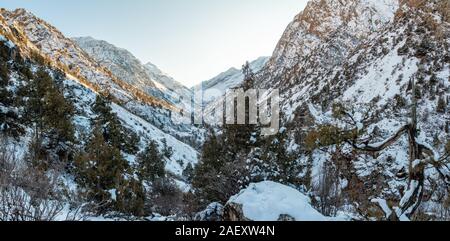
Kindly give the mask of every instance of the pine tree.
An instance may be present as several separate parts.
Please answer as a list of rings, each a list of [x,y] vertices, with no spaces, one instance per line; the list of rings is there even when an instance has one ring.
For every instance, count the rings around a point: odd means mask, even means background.
[[[9,107],[11,107],[13,100],[11,91],[8,90],[10,80],[8,64],[8,51],[7,47],[3,45],[3,42],[0,42],[0,132],[5,133],[9,135],[18,136],[15,130],[19,128],[16,121],[18,118],[15,112],[9,110]]]
[[[116,208],[119,212],[127,214],[132,214],[130,215],[141,217],[145,215],[145,208],[146,196],[144,187],[141,182],[133,178],[123,179],[119,186],[117,192],[116,204]]]
[[[74,112],[74,108],[71,103],[67,101],[62,93],[53,86],[52,86],[50,91],[44,96],[44,114],[43,118],[44,124],[48,129],[48,133],[54,145],[56,145],[59,143],[74,142],[74,129],[71,118]]]
[[[217,135],[211,129],[209,135],[203,146],[201,161],[196,167],[192,181],[193,186],[199,199],[199,203],[206,204],[217,201],[222,202],[226,202],[229,198],[247,185],[250,179],[247,166],[250,150],[259,145],[258,138],[260,131],[257,125],[250,123],[250,100],[245,98],[245,124],[227,124],[223,126],[223,131],[221,135]],[[243,91],[245,92],[254,88],[254,75],[248,62],[243,67],[244,81],[242,85]],[[235,106],[235,114],[234,119],[237,120],[237,104],[235,99],[234,108]]]
[[[211,129],[209,136],[204,144],[200,162],[196,167],[194,171],[194,176],[192,180],[192,184],[198,199],[197,202],[203,205],[206,205],[212,202],[220,202],[225,203],[230,197],[238,192],[241,188],[245,187],[248,175],[246,172],[246,156],[244,152],[233,154],[227,146],[223,136],[215,134]]]
[[[99,95],[98,95],[92,109],[95,112],[96,116],[94,119],[94,125],[102,126],[102,131],[105,141],[115,147],[120,148],[122,144],[122,130],[120,122],[117,117],[113,112],[111,106],[111,102],[107,99]]]
[[[437,108],[437,112],[440,113],[445,113],[447,106],[447,104],[445,98],[442,96],[440,96],[438,101]]]
[[[0,58],[1,62],[0,63],[0,86],[1,88],[5,88],[8,85],[9,81],[9,73],[8,64],[6,60]]]
[[[162,140],[163,146],[163,150],[162,152],[165,157],[169,159],[173,156],[173,148],[169,146],[168,147],[167,140],[165,138]]]
[[[222,136],[217,136],[213,130],[210,130],[211,133],[209,135],[203,146],[202,154],[201,159],[201,165],[207,169],[211,169],[220,170],[230,158],[226,151],[226,147]]]
[[[183,171],[183,176],[186,178],[188,182],[192,182],[192,180],[194,176],[194,169],[191,163],[189,163],[185,169]]]
[[[130,154],[134,154],[139,150],[138,145],[140,140],[136,133],[130,130],[126,130],[122,125],[119,119],[115,113],[113,113],[111,106],[111,102],[106,98],[98,95],[95,102],[92,107],[92,109],[96,114],[92,124],[101,126],[103,135],[106,141],[113,146],[120,149],[120,150]]]
[[[152,182],[156,180],[165,176],[165,163],[161,154],[158,148],[158,144],[154,141],[150,141],[150,142],[144,151],[140,153],[137,157],[138,169],[138,175],[141,180],[144,181]]]
[[[48,165],[56,161],[67,161],[71,151],[70,147],[75,140],[74,135],[74,127],[72,122],[72,118],[74,111],[74,107],[69,101],[65,99],[63,92],[56,84],[54,79],[50,76],[46,69],[41,67],[35,73],[32,81],[29,82],[24,91],[26,96],[25,109],[25,115],[27,123],[34,126],[34,131],[37,139],[42,139],[42,143],[46,143],[40,147],[47,150],[38,151],[41,152],[46,151],[50,156],[44,158]]]
[[[86,150],[79,153],[75,161],[75,171],[77,174],[77,182],[86,188],[88,198],[93,201],[100,204],[108,204],[99,211],[103,212],[114,206],[116,200],[114,200],[109,190],[118,190],[124,182],[124,178],[128,168],[129,167],[127,161],[122,157],[119,149],[108,144],[104,138],[100,127],[96,126],[93,132],[93,135],[88,144]]]
[[[260,134],[260,131],[257,125],[250,123],[250,100],[246,98],[245,101],[245,124],[230,124],[224,125],[223,129],[223,133],[225,144],[229,149],[229,152],[233,155],[233,159],[236,158],[235,154],[241,152],[247,152],[253,147],[257,146],[258,138]],[[245,92],[254,88],[254,75],[248,62],[243,66],[244,81],[242,85],[244,93]],[[236,100],[234,104],[235,109],[234,114],[235,112],[234,120],[238,119],[237,118],[237,105]]]
[[[281,131],[276,135],[272,137],[265,140],[265,143],[262,148],[263,148],[264,152],[261,158],[263,159],[263,165],[267,166],[272,170],[268,171],[271,173],[270,179],[283,183],[291,184],[293,183],[297,173],[295,169],[295,156],[287,150],[288,141],[287,137],[287,133],[285,131]],[[262,166],[261,169],[265,169]]]
[[[446,153],[450,155],[450,139],[448,139],[446,144],[445,149]]]

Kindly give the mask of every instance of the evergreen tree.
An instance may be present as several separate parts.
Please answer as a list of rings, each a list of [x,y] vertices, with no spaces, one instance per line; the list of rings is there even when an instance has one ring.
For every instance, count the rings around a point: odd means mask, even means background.
[[[218,135],[211,129],[209,136],[205,142],[203,148],[201,158],[201,167],[198,168],[204,167],[206,169],[211,169],[220,170],[224,166],[227,161],[231,159],[229,154],[227,152],[226,144],[224,143],[223,136]]]
[[[41,68],[35,73],[34,80],[28,85],[28,95],[29,99],[27,103],[26,113],[28,120],[35,124],[36,134],[49,138],[49,148],[55,148],[59,145],[74,141],[74,129],[71,118],[74,112],[74,108],[69,101],[66,100],[62,92],[55,84],[51,76],[47,73],[45,69]]]
[[[68,162],[71,155],[72,145],[75,140],[74,135],[74,127],[72,121],[72,117],[74,112],[74,108],[70,102],[65,99],[63,92],[55,83],[56,80],[52,78],[45,68],[41,67],[36,72],[33,77],[21,92],[25,97],[25,122],[30,125],[34,126],[34,139],[40,141],[38,142],[30,143],[30,147],[34,148],[33,152],[39,153],[40,160],[34,160],[38,166],[45,169],[50,167],[53,163]],[[35,144],[40,143],[40,146]]]
[[[24,133],[23,129],[20,125],[18,120],[19,120],[17,113],[10,108],[13,104],[13,96],[12,92],[8,88],[10,83],[9,68],[8,64],[9,56],[9,48],[2,43],[4,42],[0,42],[0,133],[3,133],[9,136],[17,137]]]
[[[140,217],[145,215],[145,204],[146,198],[145,191],[144,187],[141,182],[131,177],[122,181],[119,186],[117,191],[116,208],[119,212],[129,214]]]
[[[252,147],[258,146],[258,138],[260,134],[260,131],[257,125],[250,123],[250,101],[247,97],[245,100],[245,124],[228,124],[223,126],[223,132],[225,144],[229,149],[230,154],[232,155],[232,159],[236,159],[236,153],[243,152],[248,153]],[[254,88],[254,75],[252,71],[248,62],[243,66],[244,81],[242,85],[244,92],[245,92]],[[235,112],[234,120],[237,120],[237,105],[236,100],[234,104],[235,109],[234,114]]]
[[[127,172],[128,164],[126,160],[121,155],[119,149],[107,143],[104,138],[100,127],[96,126],[93,132],[93,135],[87,146],[86,151],[79,154],[75,161],[76,171],[78,179],[78,183],[87,189],[87,195],[90,200],[100,204],[107,204],[99,211],[102,212],[106,211],[114,205],[117,198],[114,198],[110,191],[115,189],[117,194],[125,181],[124,178]]]
[[[287,133],[284,131],[280,131],[278,134],[265,140],[265,144],[263,146],[263,154],[261,158],[263,160],[261,170],[264,170],[264,167],[271,169],[265,172],[270,173],[269,178],[275,181],[288,184],[293,184],[297,173],[295,169],[295,155],[291,154],[287,149]]]
[[[192,182],[192,180],[194,176],[194,169],[191,163],[189,163],[186,168],[185,168],[183,172],[183,176],[187,178],[186,179],[190,182]]]
[[[102,132],[105,140],[111,145],[127,153],[131,154],[135,154],[138,150],[138,145],[140,140],[136,133],[132,131],[125,129],[122,125],[119,119],[115,113],[113,113],[111,106],[111,102],[106,98],[98,95],[95,102],[92,107],[92,110],[97,114],[93,121],[93,125],[98,125],[102,127]]]
[[[142,181],[152,182],[156,180],[165,176],[165,163],[163,157],[159,151],[157,142],[151,141],[150,142],[144,151],[140,153],[137,157],[138,169],[138,175]]]
[[[163,146],[163,150],[162,152],[165,157],[170,159],[173,155],[173,148],[169,146],[168,147],[167,140],[165,138],[162,140]]]
[[[438,101],[437,108],[437,112],[440,113],[445,113],[447,106],[447,104],[445,98],[442,96],[440,96]]]
[[[244,152],[232,154],[226,146],[223,136],[217,136],[213,131],[211,131],[204,145],[200,162],[196,167],[194,171],[194,176],[192,180],[192,184],[195,190],[196,195],[200,204],[206,205],[212,202],[220,202],[225,203],[231,196],[235,194],[246,185],[246,181],[248,176],[246,172],[246,156]]]
[[[247,164],[251,158],[249,154],[251,150],[259,145],[259,140],[260,131],[257,125],[250,123],[250,101],[247,97],[245,100],[245,124],[227,124],[223,126],[223,132],[220,136],[210,130],[210,134],[203,146],[201,161],[196,167],[192,181],[193,186],[199,199],[199,203],[206,204],[217,201],[222,202],[226,202],[229,198],[247,185],[250,179],[248,171]],[[254,88],[254,75],[248,62],[243,67],[244,80],[242,86],[244,92]],[[235,99],[234,107],[235,111],[234,121],[237,121],[237,104]]]

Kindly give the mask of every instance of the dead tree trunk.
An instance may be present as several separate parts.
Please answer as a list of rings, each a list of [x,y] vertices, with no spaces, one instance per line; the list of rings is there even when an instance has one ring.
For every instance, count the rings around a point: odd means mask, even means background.
[[[423,154],[423,148],[418,144],[416,139],[418,134],[417,113],[416,85],[414,77],[412,80],[412,99],[411,118],[411,122],[408,129],[409,153],[410,157],[409,168],[409,180],[408,187],[399,205],[399,209],[395,213],[397,218],[401,219],[405,215],[409,218],[414,214],[417,209],[420,205],[423,197],[425,176],[424,175],[425,169],[425,165],[423,161],[426,158]]]
[[[416,211],[420,205],[423,197],[425,176],[425,167],[433,157],[426,153],[427,148],[417,142],[418,127],[417,120],[417,109],[416,86],[414,79],[412,81],[412,99],[411,118],[411,122],[400,129],[391,137],[387,139],[382,144],[375,146],[368,145],[361,147],[354,143],[352,144],[354,148],[367,152],[377,153],[385,149],[393,144],[402,136],[406,133],[408,135],[409,149],[409,173],[408,186],[397,208],[394,208],[394,211],[389,218],[390,220],[395,221],[401,220],[406,217],[409,219]],[[425,158],[430,158],[430,160],[426,162]]]

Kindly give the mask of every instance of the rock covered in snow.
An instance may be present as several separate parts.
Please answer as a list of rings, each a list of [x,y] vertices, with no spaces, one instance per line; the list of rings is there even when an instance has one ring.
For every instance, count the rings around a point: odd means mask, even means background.
[[[327,218],[312,207],[309,198],[295,189],[281,184],[269,181],[265,181],[263,182],[250,184],[249,187],[243,190],[238,194],[232,197],[226,205],[224,212],[224,219],[232,221],[246,221],[250,220],[257,221],[284,221],[288,220],[303,221],[322,221],[331,220],[331,218]]]
[[[208,205],[206,209],[196,214],[196,215],[194,218],[195,221],[222,221],[223,215],[223,208],[224,208],[222,204],[215,202]]]

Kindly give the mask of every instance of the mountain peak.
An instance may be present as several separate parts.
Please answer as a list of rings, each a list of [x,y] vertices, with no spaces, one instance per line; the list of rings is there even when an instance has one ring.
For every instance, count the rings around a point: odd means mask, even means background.
[[[315,49],[322,44],[328,42],[336,42],[339,55],[344,56],[344,52],[348,51],[356,46],[371,34],[382,28],[388,23],[392,21],[399,6],[399,0],[311,0],[307,5],[305,9],[299,14],[295,18],[288,26],[278,44],[265,70],[266,75],[271,76],[267,82],[268,83],[279,80],[285,73],[293,68],[304,58],[308,56]],[[342,36],[336,40],[336,35]]]

